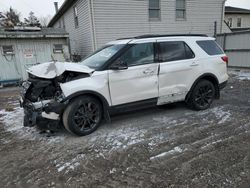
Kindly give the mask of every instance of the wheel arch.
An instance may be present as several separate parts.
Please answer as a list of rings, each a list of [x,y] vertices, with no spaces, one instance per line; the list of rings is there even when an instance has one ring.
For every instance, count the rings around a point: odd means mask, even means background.
[[[70,95],[63,100],[62,102],[70,101],[78,97],[86,95],[91,96],[95,98],[101,102],[103,108],[103,112],[104,118],[106,121],[110,121],[109,108],[109,104],[105,97],[99,93],[94,91],[87,90],[85,91],[80,91]]]
[[[207,80],[213,83],[215,87],[216,92],[215,94],[215,98],[218,99],[220,98],[220,95],[219,82],[217,78],[214,74],[210,73],[206,73],[202,75],[197,78],[193,84],[187,95],[185,100],[188,101],[188,99],[189,99],[194,88],[200,80],[205,79],[203,80]]]

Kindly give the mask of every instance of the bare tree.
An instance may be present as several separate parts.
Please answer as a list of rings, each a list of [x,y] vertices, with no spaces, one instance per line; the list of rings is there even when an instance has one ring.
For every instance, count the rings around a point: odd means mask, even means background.
[[[51,19],[52,18],[51,15],[46,15],[48,16],[43,16],[39,18],[40,22],[42,27],[47,27],[49,22]]]
[[[0,12],[0,27],[4,27],[5,25],[6,15],[5,17],[4,13]]]

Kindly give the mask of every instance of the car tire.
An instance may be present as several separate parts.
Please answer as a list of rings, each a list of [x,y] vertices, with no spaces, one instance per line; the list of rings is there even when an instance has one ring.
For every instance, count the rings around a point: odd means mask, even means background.
[[[89,96],[85,95],[87,96],[83,96],[76,98],[69,103],[63,114],[63,122],[65,129],[74,134],[80,136],[85,136],[90,134],[96,130],[99,126],[101,123],[103,115],[103,109],[102,105],[99,100],[93,97]]]
[[[195,110],[205,110],[209,108],[210,108],[211,105],[215,98],[216,91],[215,88],[214,84],[211,81],[202,79],[196,84],[192,91],[187,103],[189,107]]]

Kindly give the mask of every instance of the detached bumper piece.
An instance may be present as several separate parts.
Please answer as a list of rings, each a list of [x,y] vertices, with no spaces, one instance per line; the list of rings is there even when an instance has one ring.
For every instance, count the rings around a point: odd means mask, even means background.
[[[63,104],[53,101],[43,101],[35,103],[32,103],[24,100],[20,100],[20,106],[24,108],[24,125],[25,127],[29,127],[38,126],[40,129],[45,130],[53,130],[53,131],[57,130],[61,128],[61,116],[65,107],[65,104]]]

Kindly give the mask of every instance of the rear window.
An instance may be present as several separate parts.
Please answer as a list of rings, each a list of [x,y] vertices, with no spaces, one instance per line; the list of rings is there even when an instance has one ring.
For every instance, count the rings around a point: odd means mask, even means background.
[[[187,44],[181,41],[177,41],[173,42],[160,42],[159,44],[160,50],[159,59],[161,62],[165,62],[181,60],[190,59],[194,58],[195,56],[193,52]]]
[[[197,44],[209,55],[217,55],[224,54],[223,50],[222,50],[216,42],[212,40],[208,40],[204,41],[197,41]]]

